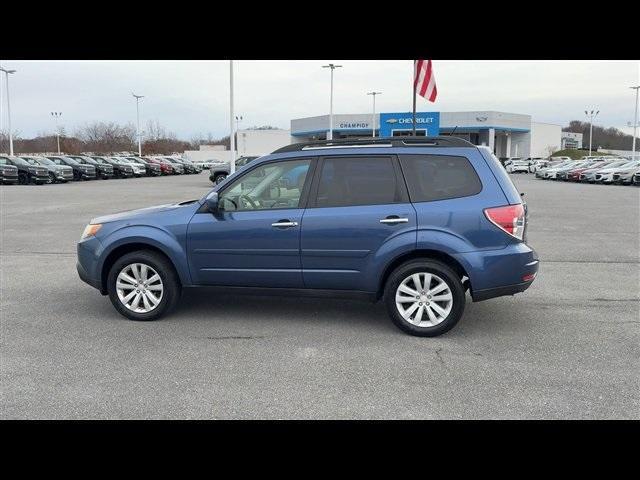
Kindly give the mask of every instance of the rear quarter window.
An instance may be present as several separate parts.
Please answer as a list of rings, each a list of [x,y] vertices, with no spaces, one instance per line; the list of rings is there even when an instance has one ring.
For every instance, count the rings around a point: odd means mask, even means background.
[[[482,184],[474,168],[466,157],[458,156],[434,155],[399,155],[401,165],[407,184],[410,197],[412,202],[425,202],[471,196],[480,193],[482,189]]]

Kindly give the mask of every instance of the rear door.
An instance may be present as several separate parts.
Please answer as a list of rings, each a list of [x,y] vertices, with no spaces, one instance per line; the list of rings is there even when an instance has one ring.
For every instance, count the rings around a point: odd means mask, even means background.
[[[415,248],[416,228],[416,213],[410,202],[396,157],[392,155],[360,155],[356,156],[329,156],[320,159],[302,224],[301,239],[301,254],[304,284],[306,288],[374,291],[377,287],[380,266],[387,258],[403,251]]]

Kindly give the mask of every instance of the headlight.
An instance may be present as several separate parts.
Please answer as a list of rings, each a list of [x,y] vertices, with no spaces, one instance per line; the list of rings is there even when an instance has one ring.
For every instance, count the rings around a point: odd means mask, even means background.
[[[90,224],[85,227],[85,228],[82,234],[81,239],[82,240],[95,236],[95,235],[99,230],[102,226],[101,224]]]

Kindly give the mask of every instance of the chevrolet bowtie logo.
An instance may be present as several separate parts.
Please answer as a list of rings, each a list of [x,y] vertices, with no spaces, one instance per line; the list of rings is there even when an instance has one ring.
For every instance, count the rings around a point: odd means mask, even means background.
[[[398,123],[398,119],[392,118],[386,120],[386,123],[395,124],[393,123]]]

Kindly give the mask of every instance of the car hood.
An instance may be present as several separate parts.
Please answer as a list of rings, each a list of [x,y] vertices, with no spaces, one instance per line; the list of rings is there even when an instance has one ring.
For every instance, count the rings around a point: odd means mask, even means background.
[[[139,219],[140,217],[157,215],[183,207],[187,205],[190,205],[198,202],[198,200],[190,200],[185,202],[166,204],[127,211],[97,217],[91,220],[91,224],[101,223],[99,224],[132,219]]]

